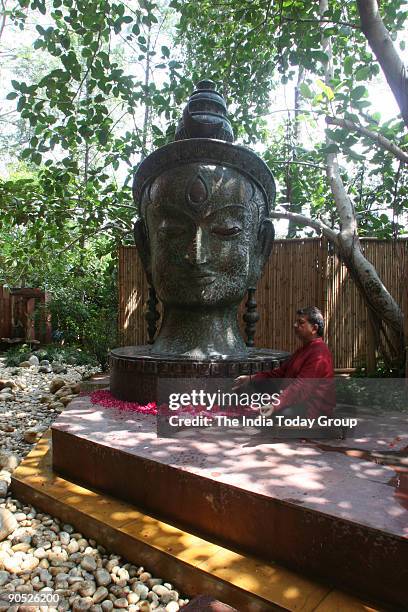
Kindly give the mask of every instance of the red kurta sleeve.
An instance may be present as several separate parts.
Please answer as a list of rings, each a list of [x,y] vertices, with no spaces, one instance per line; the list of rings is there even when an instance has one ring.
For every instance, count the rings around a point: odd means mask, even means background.
[[[328,348],[322,341],[317,343],[312,343],[306,347],[303,353],[298,355],[299,361],[296,373],[288,373],[287,377],[294,377],[280,395],[280,402],[276,409],[277,412],[288,406],[299,404],[311,399],[314,406],[317,407],[321,404],[323,408],[327,402],[332,403],[331,397],[334,389],[333,380],[334,375],[332,357]]]

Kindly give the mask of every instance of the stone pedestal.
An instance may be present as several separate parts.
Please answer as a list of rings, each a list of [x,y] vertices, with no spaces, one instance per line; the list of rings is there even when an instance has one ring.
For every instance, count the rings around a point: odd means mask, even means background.
[[[208,441],[156,437],[155,417],[97,408],[86,398],[75,399],[52,427],[54,470],[73,481],[130,502],[154,515],[228,546],[267,560],[274,559],[297,571],[373,599],[401,606],[407,600],[408,514],[405,500],[394,487],[395,475],[406,469],[402,446],[384,457],[390,465],[381,465],[378,451],[399,434],[400,446],[408,443],[400,433],[408,429],[402,415],[384,419],[367,415],[361,417],[352,439],[322,443],[311,441],[283,441],[222,431],[218,440],[214,435]]]
[[[231,380],[240,375],[251,374],[276,368],[290,354],[283,351],[264,349],[251,349],[245,358],[222,357],[209,359],[195,359],[179,357],[154,355],[151,346],[135,346],[113,349],[110,354],[110,369],[111,373],[110,388],[113,395],[119,399],[138,403],[142,405],[158,401],[158,383],[160,379],[183,379],[191,381],[191,386],[196,388],[198,378],[205,390],[223,390],[223,385],[226,385],[226,390],[230,391]],[[184,385],[183,391],[188,392]]]

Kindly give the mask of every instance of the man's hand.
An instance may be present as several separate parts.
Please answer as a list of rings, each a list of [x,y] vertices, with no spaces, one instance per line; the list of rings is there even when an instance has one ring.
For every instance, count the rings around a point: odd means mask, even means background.
[[[261,406],[259,410],[260,414],[265,417],[269,417],[273,415],[275,413],[277,406],[273,404],[269,404],[267,405]]]
[[[232,391],[236,391],[244,387],[250,383],[251,377],[250,375],[241,375],[234,380],[232,388]]]

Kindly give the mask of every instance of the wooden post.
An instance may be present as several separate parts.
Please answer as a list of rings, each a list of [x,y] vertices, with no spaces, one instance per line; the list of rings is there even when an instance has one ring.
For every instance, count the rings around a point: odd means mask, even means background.
[[[26,340],[29,341],[35,340],[35,329],[34,320],[35,302],[35,298],[27,298],[25,307],[26,321]]]

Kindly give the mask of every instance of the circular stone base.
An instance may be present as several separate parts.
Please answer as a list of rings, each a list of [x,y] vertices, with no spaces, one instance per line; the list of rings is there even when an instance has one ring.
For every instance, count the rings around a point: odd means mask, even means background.
[[[189,388],[221,389],[230,390],[231,380],[240,375],[256,373],[273,369],[289,356],[288,352],[268,349],[248,349],[248,355],[244,357],[223,356],[201,359],[170,355],[156,355],[152,353],[152,347],[148,345],[140,346],[122,347],[112,350],[110,354],[110,389],[113,395],[120,400],[134,402],[144,406],[151,402],[163,401],[162,392],[173,391],[170,387],[173,379],[176,385],[178,378],[183,392],[189,392]]]

